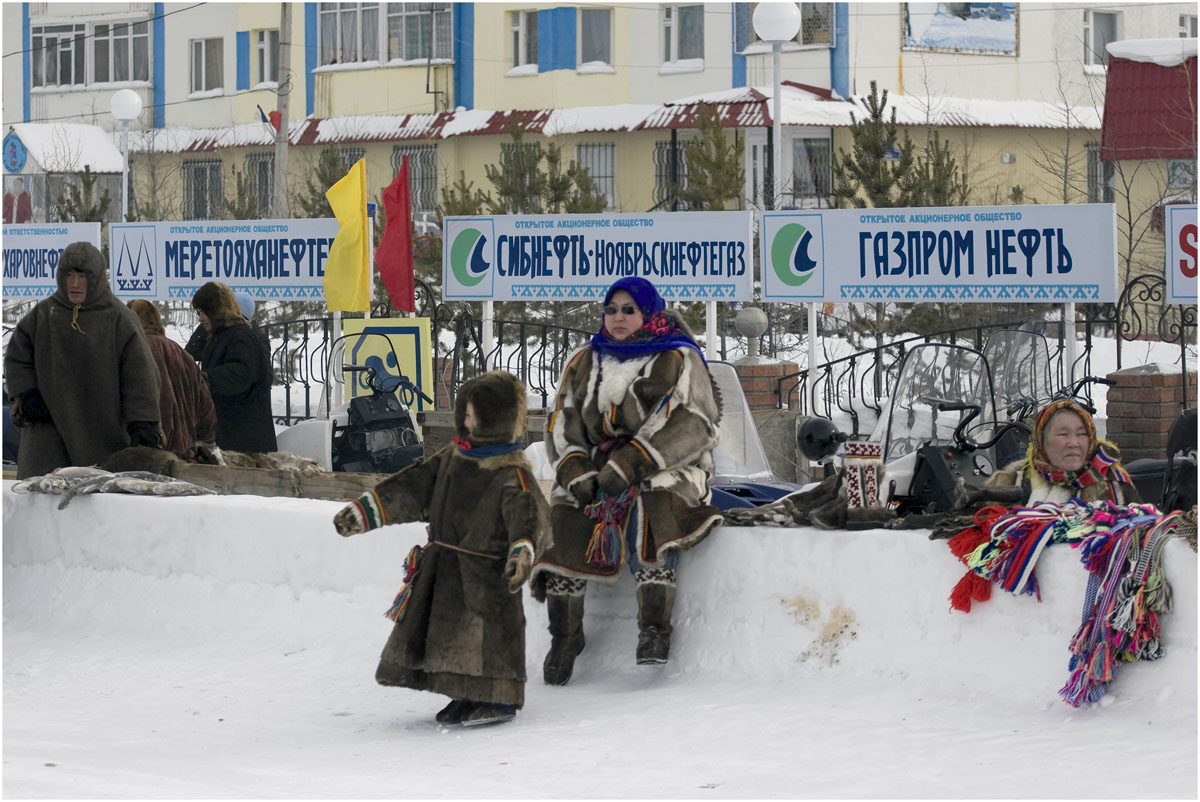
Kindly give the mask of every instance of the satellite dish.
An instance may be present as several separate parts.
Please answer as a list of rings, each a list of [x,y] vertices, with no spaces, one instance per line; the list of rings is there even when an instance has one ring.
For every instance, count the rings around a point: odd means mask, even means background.
[[[836,426],[828,419],[814,417],[810,417],[801,425],[797,435],[797,443],[802,455],[811,461],[821,462],[833,456],[840,444],[847,440],[849,436],[837,430]]]

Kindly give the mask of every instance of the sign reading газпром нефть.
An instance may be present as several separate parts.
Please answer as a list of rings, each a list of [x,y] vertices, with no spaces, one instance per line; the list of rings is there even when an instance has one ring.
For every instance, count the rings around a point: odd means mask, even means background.
[[[112,290],[117,297],[153,300],[190,299],[198,288],[209,281],[220,281],[234,289],[249,292],[254,298],[284,301],[324,299],[324,269],[331,243],[338,232],[338,222],[333,218],[273,220],[151,222],[110,225],[110,259],[109,274]]]
[[[631,214],[555,215],[448,217],[443,221],[443,295],[446,300],[540,301],[600,299],[615,279],[637,275],[652,282],[665,299],[693,301],[752,301],[753,265],[750,213],[745,211]]]
[[[904,302],[940,301],[975,302],[1114,302],[1117,296],[1115,207],[1111,204],[1077,204],[988,207],[947,207],[763,212],[761,225],[763,299],[767,301]]]
[[[97,222],[78,223],[28,224],[7,224],[3,226],[3,298],[14,300],[34,300],[48,297],[58,290],[56,272],[62,251],[72,242],[85,241],[100,248],[101,224]]]

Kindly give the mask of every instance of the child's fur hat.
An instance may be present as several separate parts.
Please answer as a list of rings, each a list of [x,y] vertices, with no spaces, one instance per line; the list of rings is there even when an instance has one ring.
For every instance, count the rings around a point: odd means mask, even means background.
[[[455,408],[455,423],[459,438],[468,439],[474,445],[492,444],[513,442],[522,438],[526,429],[526,393],[524,385],[514,376],[506,371],[494,370],[467,381],[458,390]],[[476,421],[475,433],[469,433],[465,426],[466,405],[469,401],[472,405]]]

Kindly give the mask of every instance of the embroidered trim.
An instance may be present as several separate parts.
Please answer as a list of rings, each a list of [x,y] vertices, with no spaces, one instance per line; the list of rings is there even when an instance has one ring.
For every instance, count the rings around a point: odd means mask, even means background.
[[[564,576],[555,573],[547,572],[546,579],[546,591],[548,595],[569,596],[583,596],[586,589],[586,580]]]

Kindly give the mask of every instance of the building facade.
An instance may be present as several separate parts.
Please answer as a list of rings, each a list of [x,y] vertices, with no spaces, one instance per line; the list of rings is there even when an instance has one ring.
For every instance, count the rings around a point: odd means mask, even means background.
[[[587,167],[614,212],[671,208],[672,180],[687,182],[677,160],[679,144],[694,135],[697,103],[714,102],[744,157],[745,191],[740,206],[828,204],[834,155],[850,146],[847,132],[873,82],[887,93],[901,127],[921,147],[933,130],[952,145],[976,203],[1111,201],[1099,148],[1109,41],[1196,35],[1195,4],[1001,3],[801,3],[802,29],[782,50],[783,198],[769,198],[772,48],[753,31],[753,3],[558,5],[542,3],[321,3],[289,3],[290,25],[279,3],[4,3],[3,111],[5,122],[54,151],[55,126],[69,121],[119,131],[108,105],[114,91],[125,88],[139,93],[145,106],[129,137],[135,215],[145,219],[200,219],[228,217],[227,203],[238,191],[255,193],[261,217],[289,217],[296,210],[271,208],[275,130],[269,120],[286,96],[289,141],[288,184],[291,195],[302,191],[323,148],[335,147],[347,164],[363,156],[374,200],[408,155],[417,222],[431,226],[443,190],[457,178],[488,190],[484,167],[497,161],[514,121]],[[40,220],[54,217],[54,170],[33,164],[5,173],[6,190],[18,178],[36,189],[31,213]],[[81,170],[90,153],[59,142],[58,173]],[[280,64],[279,41],[290,44],[287,64]],[[105,186],[119,193],[119,177],[109,173]]]

